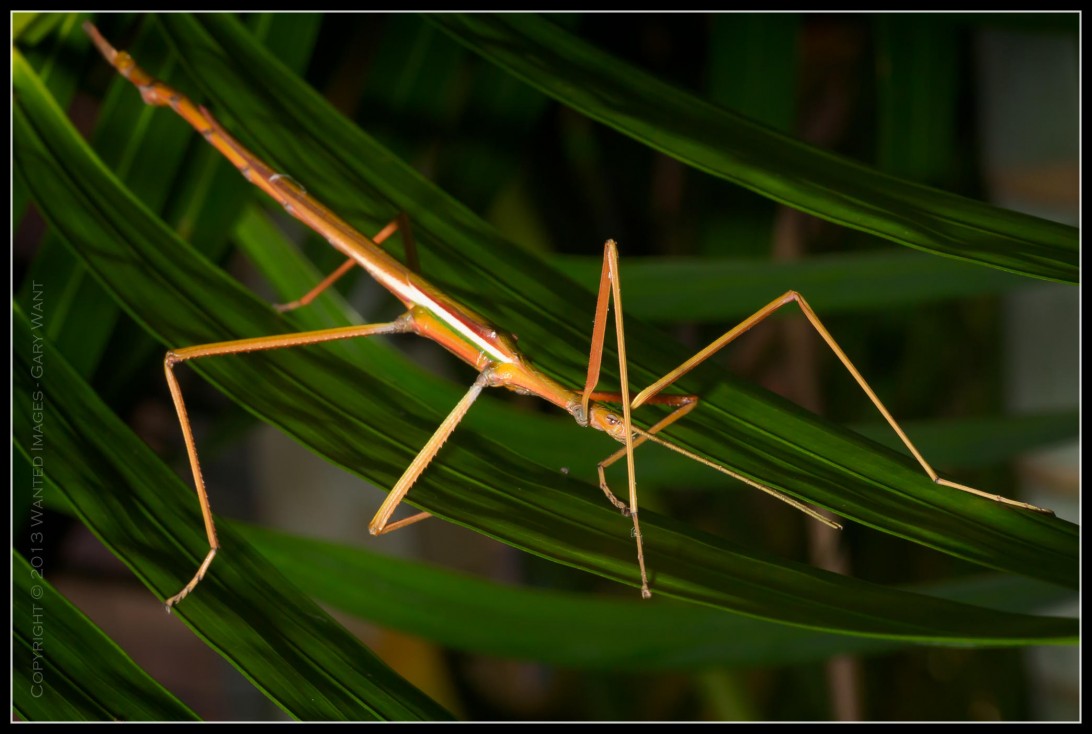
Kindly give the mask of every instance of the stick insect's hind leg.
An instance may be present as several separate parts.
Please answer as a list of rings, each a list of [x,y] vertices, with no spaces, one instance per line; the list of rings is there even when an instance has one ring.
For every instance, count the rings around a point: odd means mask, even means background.
[[[649,401],[661,391],[742,334],[788,303],[796,302],[808,320],[842,363],[934,483],[950,487],[991,499],[1009,505],[1042,513],[1053,514],[1050,510],[982,491],[941,478],[923,457],[822,323],[814,311],[802,296],[794,291],[789,291],[762,308],[704,348],[688,360],[637,395],[632,402],[634,408]]]
[[[403,212],[395,217],[371,239],[376,246],[381,244],[397,231],[401,233],[406,257],[406,265],[414,272],[420,274],[419,261],[408,216]],[[274,304],[274,308],[277,312],[284,313],[306,306],[358,264],[353,258],[349,258],[311,290],[297,300],[282,304]]]
[[[493,378],[492,369],[487,367],[478,377],[466,394],[444,420],[407,468],[390,492],[369,524],[369,532],[373,535],[381,535],[423,520],[431,516],[428,512],[422,512],[390,524],[390,517],[413,485],[455,429],[485,387],[489,386]]]
[[[164,361],[165,375],[182,431],[198,497],[209,544],[209,550],[194,576],[181,591],[165,601],[167,611],[191,593],[206,574],[220,546],[215,527],[206,487],[203,478],[194,437],[180,386],[174,372],[174,366],[182,362],[208,357],[244,353],[315,344],[329,341],[382,334],[405,333],[413,327],[407,315],[393,322],[382,324],[360,325],[293,334],[254,338],[194,346],[168,351]]]

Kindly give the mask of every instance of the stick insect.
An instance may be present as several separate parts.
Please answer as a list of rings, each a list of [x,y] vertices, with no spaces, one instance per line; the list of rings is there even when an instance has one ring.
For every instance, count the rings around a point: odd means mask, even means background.
[[[90,22],[83,26],[107,61],[140,91],[145,104],[172,108],[255,185],[346,257],[345,262],[298,300],[274,308],[282,312],[305,306],[352,268],[359,266],[406,306],[406,312],[394,321],[183,347],[168,351],[164,361],[165,376],[180,423],[210,548],[191,581],[165,602],[168,611],[191,593],[206,575],[220,547],[190,421],[174,368],[183,361],[308,345],[350,338],[413,333],[436,342],[478,371],[478,377],[401,475],[369,524],[370,534],[382,535],[431,517],[423,511],[392,523],[393,513],[485,388],[500,387],[541,398],[568,412],[580,426],[603,431],[624,446],[597,464],[599,485],[606,499],[632,522],[643,599],[651,596],[639,522],[634,450],[645,442],[653,442],[763,491],[836,530],[842,527],[802,502],[696,454],[658,435],[699,406],[699,395],[662,392],[736,338],[791,302],[796,304],[934,483],[1027,510],[1046,513],[1050,511],[941,478],[923,457],[819,319],[804,297],[792,290],[771,301],[632,398],[628,380],[617,244],[611,239],[605,243],[586,379],[581,389],[567,387],[532,367],[516,346],[516,339],[426,281],[419,272],[408,217],[399,214],[371,238],[359,233],[285,174],[276,172],[226,131],[209,111],[140,68],[129,54],[115,50]],[[620,390],[612,393],[597,390],[611,303],[618,346]],[[605,469],[625,457],[628,480],[628,501],[621,500],[607,484]],[[667,406],[669,414],[646,430],[632,424],[632,411],[646,404]],[[379,246],[397,232],[403,238],[408,264],[401,263]]]

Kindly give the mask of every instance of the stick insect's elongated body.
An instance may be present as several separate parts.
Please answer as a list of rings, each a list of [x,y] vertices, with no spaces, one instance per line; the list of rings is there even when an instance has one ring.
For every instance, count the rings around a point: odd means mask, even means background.
[[[407,468],[369,524],[371,534],[383,534],[429,517],[427,511],[390,523],[393,512],[485,387],[500,387],[537,396],[569,412],[579,425],[604,431],[625,446],[598,464],[600,487],[609,501],[632,520],[643,597],[651,596],[640,535],[633,452],[645,440],[657,443],[768,493],[836,529],[841,526],[794,499],[664,440],[656,434],[697,407],[697,395],[661,395],[662,391],[721,348],[783,306],[795,301],[934,482],[1029,510],[1051,512],[941,479],[910,441],[802,297],[792,290],[770,303],[631,399],[626,366],[617,248],[613,241],[606,242],[586,381],[582,390],[570,389],[532,367],[517,348],[513,336],[492,326],[486,319],[433,287],[419,275],[407,218],[399,215],[371,239],[361,234],[310,195],[290,177],[274,171],[224,130],[207,110],[141,69],[127,53],[115,50],[89,22],[84,27],[105,59],[139,90],[146,104],[171,107],[239,170],[245,178],[281,204],[287,212],[321,235],[348,260],[301,299],[277,308],[282,311],[304,306],[354,266],[359,266],[403,303],[408,311],[391,323],[350,326],[303,333],[246,339],[173,349],[165,357],[165,374],[180,421],[209,541],[209,551],[194,577],[180,592],[166,600],[168,610],[192,592],[211,566],[219,545],[196,447],[174,365],[191,359],[291,347],[380,334],[413,333],[433,340],[480,372],[478,378]],[[596,392],[600,369],[610,299],[614,304],[621,386],[619,393]],[[648,402],[675,408],[669,415],[645,431],[632,425],[631,411]],[[628,470],[628,503],[617,498],[607,485],[604,469],[625,456]],[[398,230],[404,239],[410,267],[401,263],[378,246]],[[621,411],[608,407],[608,403],[621,404]]]

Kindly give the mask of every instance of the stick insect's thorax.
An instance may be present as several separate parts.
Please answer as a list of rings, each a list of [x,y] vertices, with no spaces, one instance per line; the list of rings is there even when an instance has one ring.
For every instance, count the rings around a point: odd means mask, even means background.
[[[479,371],[492,368],[495,385],[538,396],[572,413],[573,406],[579,403],[579,394],[535,369],[517,347],[515,337],[491,324],[486,318],[447,295],[341,220],[319,203],[301,191],[301,207],[285,206],[293,215],[311,226],[313,217],[331,245],[361,265],[375,281],[388,290],[407,307],[414,332],[437,343]]]
[[[488,364],[507,365],[523,364],[523,360],[511,336],[493,327],[485,318],[448,296],[352,227],[324,205],[312,197],[290,178],[274,173],[259,161],[251,158],[249,169],[242,169],[245,176],[280,202],[289,213],[314,230],[323,234],[329,244],[359,264],[377,282],[403,303],[409,311],[415,332],[437,342],[480,371]]]

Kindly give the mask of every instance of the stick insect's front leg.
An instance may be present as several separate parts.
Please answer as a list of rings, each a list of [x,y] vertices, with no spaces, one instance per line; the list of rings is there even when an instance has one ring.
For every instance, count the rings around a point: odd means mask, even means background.
[[[219,544],[206,488],[202,474],[195,441],[180,386],[174,372],[174,366],[182,362],[208,357],[260,351],[315,344],[336,340],[385,334],[404,333],[412,329],[412,322],[408,314],[391,323],[349,326],[303,333],[244,339],[176,349],[168,352],[164,361],[165,374],[181,427],[208,538],[209,550],[195,575],[181,591],[166,600],[167,611],[191,593],[206,574],[219,548]]]
[[[581,415],[584,422],[590,422],[590,404],[599,378],[609,300],[613,300],[615,311],[615,325],[619,366],[620,386],[619,401],[622,406],[622,435],[616,437],[625,444],[624,453],[626,457],[629,495],[628,506],[617,499],[606,484],[604,470],[601,464],[599,471],[601,487],[608,499],[632,519],[641,580],[641,593],[643,598],[651,597],[643,550],[643,542],[639,526],[637,492],[633,452],[634,448],[634,434],[632,423],[619,275],[617,245],[612,239],[605,243],[603,264],[596,309],[587,377],[581,400]]]
[[[617,246],[610,240],[606,243],[594,326],[588,374],[582,398],[582,415],[588,419],[592,399],[621,402],[623,409],[623,435],[613,434],[626,446],[598,464],[601,488],[611,503],[632,518],[640,571],[642,598],[651,597],[643,551],[643,543],[639,527],[633,450],[646,441],[652,441],[769,494],[834,528],[842,527],[813,509],[790,497],[708,460],[656,435],[660,431],[685,416],[698,406],[698,397],[691,395],[659,396],[647,389],[630,402],[629,394],[628,373],[625,360],[624,331],[622,320]],[[614,300],[620,368],[621,391],[617,393],[593,393],[598,381],[609,300]],[[646,431],[632,426],[631,411],[645,403],[659,403],[675,406],[675,410]],[[605,469],[625,455],[627,462],[629,489],[629,506],[622,502],[611,491],[606,483]],[[655,383],[658,393],[674,379]]]
[[[802,296],[794,291],[789,291],[762,308],[701,350],[688,360],[637,395],[632,402],[634,408],[650,401],[653,397],[725,346],[787,304],[796,302],[808,320],[835,354],[934,483],[954,488],[1012,506],[1043,513],[1054,514],[1050,510],[989,493],[941,478],[924,458],[822,323],[814,311]]]

